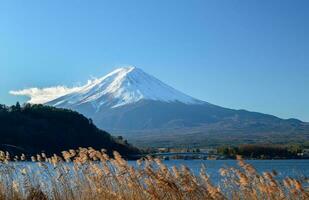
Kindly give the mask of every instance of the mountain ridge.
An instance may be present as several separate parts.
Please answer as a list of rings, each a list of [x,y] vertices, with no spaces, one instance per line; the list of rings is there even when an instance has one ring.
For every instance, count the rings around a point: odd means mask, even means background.
[[[92,119],[97,126],[114,134],[123,135],[134,143],[144,137],[142,142],[150,145],[156,141],[167,141],[168,144],[173,141],[181,141],[190,145],[190,138],[197,136],[201,139],[194,142],[200,143],[213,137],[215,141],[220,141],[225,137],[246,138],[243,143],[255,141],[263,136],[267,136],[267,141],[271,143],[282,142],[283,140],[277,138],[281,135],[285,137],[285,141],[294,141],[293,137],[297,138],[298,142],[309,140],[309,124],[296,119],[282,119],[272,115],[244,110],[242,109],[238,110],[221,107],[189,96],[167,85],[156,78],[148,74],[137,68],[129,67],[117,69],[109,74],[86,85],[79,90],[63,96],[47,103],[49,105],[58,107],[67,108],[77,111]],[[184,142],[183,138],[188,138]],[[228,143],[228,139],[224,142]]]

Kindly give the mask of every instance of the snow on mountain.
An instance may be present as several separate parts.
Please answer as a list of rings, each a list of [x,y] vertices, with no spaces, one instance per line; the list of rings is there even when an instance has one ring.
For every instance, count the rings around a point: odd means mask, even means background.
[[[92,81],[83,86],[78,90],[71,93],[67,94],[48,103],[53,106],[64,107],[75,105],[79,105],[87,103],[91,103],[94,108],[99,109],[102,105],[114,108],[144,100],[150,100],[166,102],[181,102],[187,104],[200,104],[204,102],[191,97],[167,85],[156,78],[135,67],[125,67],[117,69],[103,77]]]

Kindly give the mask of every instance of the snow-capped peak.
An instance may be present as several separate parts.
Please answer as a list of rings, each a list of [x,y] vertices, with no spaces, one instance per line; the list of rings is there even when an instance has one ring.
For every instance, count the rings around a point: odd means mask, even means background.
[[[104,105],[114,108],[128,104],[134,103],[143,100],[152,100],[166,102],[180,102],[188,104],[198,104],[202,102],[176,90],[138,68],[134,67],[123,67],[115,70],[103,77],[92,81],[87,84],[80,89],[50,102],[49,104],[56,106],[67,105],[78,105],[86,103],[90,103],[97,109]]]

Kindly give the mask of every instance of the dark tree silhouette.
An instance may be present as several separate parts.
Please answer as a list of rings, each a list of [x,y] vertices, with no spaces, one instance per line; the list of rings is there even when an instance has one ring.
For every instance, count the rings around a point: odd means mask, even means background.
[[[22,108],[17,101],[16,105],[9,107],[0,104],[0,149],[7,149],[11,151],[24,151],[24,153],[33,154],[43,151],[48,154],[56,153],[73,148],[84,147],[91,147],[99,149],[104,148],[111,154],[113,150],[115,150],[127,157],[132,154],[136,154],[138,150],[127,143],[119,142],[108,133],[99,129],[93,124],[91,119],[88,119],[79,113],[65,109],[60,109],[48,106],[25,104]]]

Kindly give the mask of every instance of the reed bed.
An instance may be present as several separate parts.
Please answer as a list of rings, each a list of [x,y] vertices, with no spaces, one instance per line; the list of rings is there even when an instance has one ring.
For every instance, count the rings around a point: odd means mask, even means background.
[[[49,199],[56,200],[97,200],[102,199],[123,200],[127,199],[142,200],[159,200],[163,199],[172,200],[229,199],[309,199],[309,195],[308,188],[303,187],[300,181],[292,178],[280,179],[276,179],[276,172],[266,172],[262,174],[258,173],[253,166],[246,163],[239,157],[238,162],[239,167],[222,168],[219,172],[222,178],[217,184],[213,184],[206,172],[205,167],[201,167],[200,175],[194,175],[187,166],[169,168],[160,160],[149,157],[141,159],[137,161],[137,167],[130,166],[121,156],[119,153],[115,152],[113,158],[109,157],[104,150],[98,151],[92,148],[78,148],[80,149],[66,151],[62,152],[62,156],[55,155],[48,157],[44,154],[31,157],[32,163],[23,163],[27,158],[23,155],[11,158],[8,152],[0,152],[0,199],[3,200],[29,200],[45,200]]]

